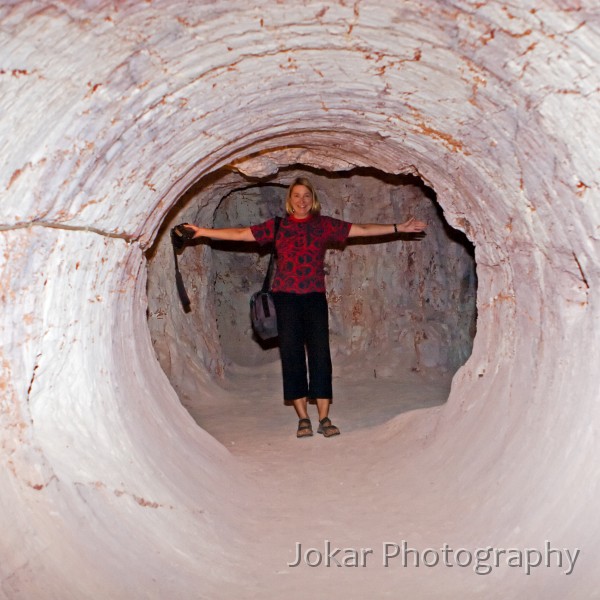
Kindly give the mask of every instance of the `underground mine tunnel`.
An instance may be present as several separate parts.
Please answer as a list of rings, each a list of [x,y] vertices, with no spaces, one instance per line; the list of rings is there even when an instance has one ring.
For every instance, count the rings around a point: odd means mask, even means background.
[[[10,2],[0,6],[1,210],[2,283],[0,453],[1,526],[0,597],[12,599],[404,597],[417,598],[595,598],[599,588],[596,564],[598,478],[598,236],[599,16],[592,0],[514,4],[464,1],[348,2],[98,2]],[[324,189],[327,209],[358,218],[391,215],[412,203],[435,213],[439,227],[423,240],[350,246],[329,256],[333,287],[332,326],[341,395],[333,401],[344,432],[335,441],[316,438],[301,446],[289,433],[289,413],[280,400],[274,350],[258,351],[247,338],[229,343],[241,299],[233,289],[262,270],[264,256],[199,245],[180,256],[195,305],[190,315],[169,316],[179,308],[164,233],[179,219],[207,223],[262,217],[294,171],[309,171]],[[383,415],[372,407],[389,381],[404,409]],[[408,180],[436,196],[405,196],[397,190],[374,198],[372,185],[404,188]],[[362,292],[379,305],[362,323],[353,313]],[[468,271],[468,244],[442,243],[446,223],[474,246]],[[415,245],[412,280],[388,282],[392,263],[404,274]],[[368,363],[381,342],[381,368]],[[444,386],[430,377],[445,370]],[[412,337],[426,323],[427,338]]]

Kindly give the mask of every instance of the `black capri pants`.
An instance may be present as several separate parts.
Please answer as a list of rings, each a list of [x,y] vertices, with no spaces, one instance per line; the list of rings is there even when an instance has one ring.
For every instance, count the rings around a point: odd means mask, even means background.
[[[329,342],[328,307],[325,293],[312,293],[300,294],[274,291],[273,296],[276,308],[280,351],[282,365],[284,400],[289,401],[305,397],[312,398],[332,398],[332,366]]]

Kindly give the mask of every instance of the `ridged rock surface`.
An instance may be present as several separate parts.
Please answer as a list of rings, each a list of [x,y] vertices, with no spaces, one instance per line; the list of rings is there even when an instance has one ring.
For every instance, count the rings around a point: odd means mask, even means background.
[[[293,576],[277,574],[278,564],[254,563],[269,541],[249,538],[244,530],[261,496],[239,461],[191,420],[156,359],[146,319],[146,252],[172,215],[171,210],[192,184],[224,167],[264,176],[282,165],[301,164],[330,171],[370,166],[386,173],[419,175],[435,192],[449,224],[465,233],[474,245],[478,279],[477,332],[471,357],[455,375],[449,400],[442,408],[401,416],[387,430],[385,458],[377,466],[399,482],[399,493],[387,501],[405,511],[405,520],[389,533],[393,540],[415,531],[430,546],[449,540],[462,547],[543,548],[545,542],[582,551],[572,575],[548,567],[529,576],[508,567],[482,577],[467,569],[385,570],[387,591],[413,598],[590,598],[598,596],[597,562],[599,475],[598,331],[600,126],[599,88],[600,20],[594,0],[508,4],[496,2],[409,0],[405,2],[101,2],[91,2],[6,2],[0,7],[1,289],[0,528],[0,595],[12,599],[283,597],[303,598],[324,592],[305,571]],[[363,569],[336,588],[345,597],[367,598],[382,581],[380,571]],[[211,324],[192,340],[203,351],[217,340]],[[210,395],[215,365],[206,365],[194,375]]]

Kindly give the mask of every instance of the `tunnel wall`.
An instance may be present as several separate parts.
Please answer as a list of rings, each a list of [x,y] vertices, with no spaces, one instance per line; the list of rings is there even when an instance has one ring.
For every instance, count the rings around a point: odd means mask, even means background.
[[[539,546],[541,539],[584,549],[576,575],[532,580],[510,575],[465,586],[461,597],[519,597],[525,589],[553,597],[595,597],[599,585],[593,546],[599,534],[595,511],[598,495],[598,317],[598,126],[598,13],[592,0],[511,6],[499,2],[313,3],[281,3],[103,2],[5,2],[0,9],[3,167],[0,174],[2,270],[1,407],[2,594],[7,598],[55,597],[134,597],[142,588],[149,598],[198,593],[218,598],[225,580],[235,587],[251,567],[227,531],[236,531],[242,509],[224,498],[251,498],[251,483],[240,491],[236,460],[191,421],[156,363],[146,325],[144,254],[175,201],[200,177],[250,154],[278,150],[290,160],[301,151],[320,168],[334,162],[420,175],[436,192],[447,219],[475,244],[479,284],[477,333],[471,358],[455,377],[447,406],[397,419],[390,427],[396,478],[427,470],[436,488],[396,500],[431,510],[421,529],[459,532],[464,542]],[[169,541],[158,553],[152,542],[162,531]],[[189,556],[207,556],[202,568]]]

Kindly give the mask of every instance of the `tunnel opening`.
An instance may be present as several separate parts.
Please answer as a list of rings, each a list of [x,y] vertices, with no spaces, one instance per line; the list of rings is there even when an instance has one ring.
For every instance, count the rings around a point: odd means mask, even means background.
[[[380,399],[378,416],[362,414],[367,425],[383,422],[406,410],[438,404],[446,400],[453,374],[470,356],[476,327],[477,277],[473,246],[464,234],[448,226],[434,190],[413,174],[389,174],[372,167],[356,167],[342,172],[298,164],[282,166],[276,173],[254,178],[227,168],[200,180],[183,196],[165,222],[163,230],[148,257],[148,316],[152,340],[159,361],[187,410],[211,434],[211,417],[216,406],[223,406],[223,396],[245,396],[249,387],[262,386],[273,402],[281,392],[279,354],[276,342],[261,343],[253,333],[249,317],[249,297],[261,286],[267,267],[270,250],[251,243],[195,241],[178,258],[192,299],[192,312],[185,314],[173,293],[174,281],[168,229],[176,222],[191,222],[213,227],[246,226],[285,214],[284,201],[288,184],[298,175],[311,178],[321,198],[323,214],[353,222],[401,222],[413,215],[428,222],[427,235],[349,240],[345,247],[328,250],[326,266],[334,381],[347,397],[345,386]],[[443,391],[408,402],[398,401],[398,388],[410,380],[417,386],[424,380],[435,381]]]

